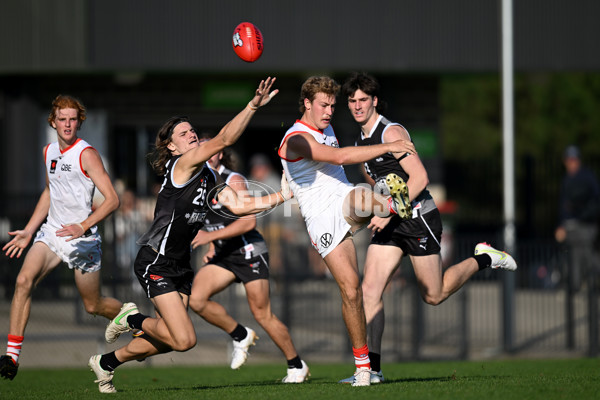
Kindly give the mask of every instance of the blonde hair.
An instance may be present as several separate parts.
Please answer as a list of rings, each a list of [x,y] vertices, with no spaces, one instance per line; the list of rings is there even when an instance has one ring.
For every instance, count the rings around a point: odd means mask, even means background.
[[[301,113],[304,113],[306,109],[304,104],[304,100],[307,99],[312,102],[315,98],[317,93],[322,93],[336,97],[339,91],[340,85],[335,80],[327,76],[311,76],[302,85],[300,97],[299,101],[300,105],[299,109]]]

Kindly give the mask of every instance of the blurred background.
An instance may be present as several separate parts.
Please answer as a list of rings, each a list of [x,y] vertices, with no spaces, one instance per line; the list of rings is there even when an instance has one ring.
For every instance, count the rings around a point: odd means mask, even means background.
[[[298,101],[301,84],[308,76],[326,74],[342,83],[351,71],[367,71],[379,79],[388,110],[383,114],[407,127],[428,170],[433,194],[444,216],[444,264],[450,265],[471,255],[476,243],[484,240],[501,249],[504,243],[501,1],[460,0],[306,1],[84,0],[3,0],[0,5],[0,166],[5,173],[0,190],[0,243],[8,242],[8,230],[21,229],[30,217],[45,183],[42,147],[56,138],[46,121],[52,100],[60,93],[77,96],[90,112],[79,134],[99,150],[121,197],[121,208],[101,226],[103,237],[103,279],[106,293],[150,309],[131,273],[137,239],[151,220],[158,180],[145,160],[160,125],[172,115],[189,115],[197,130],[217,133],[248,101],[261,78],[276,76],[280,94],[256,115],[235,147],[241,173],[254,180],[267,180],[282,169],[276,151],[284,132],[299,118]],[[438,307],[427,306],[420,300],[409,261],[405,261],[386,292],[386,325],[383,362],[414,359],[569,356],[598,356],[598,246],[595,242],[593,266],[576,286],[570,278],[573,264],[566,246],[555,241],[565,146],[578,145],[583,163],[598,175],[600,171],[600,24],[600,3],[592,0],[526,0],[513,3],[515,238],[514,254],[520,269],[508,279],[496,271],[480,272],[458,293]],[[303,359],[329,361],[348,360],[350,347],[342,320],[338,289],[311,247],[298,210],[291,204],[292,217],[276,211],[259,219],[259,227],[271,249],[273,306],[277,315],[286,323]],[[102,338],[106,321],[86,315],[74,286],[72,272],[62,265],[37,288],[20,362],[24,366],[85,365],[89,355],[105,350]],[[229,336],[194,316],[200,344],[188,353],[162,356],[151,362],[227,363]],[[219,298],[241,322],[255,328],[262,338],[249,361],[284,359],[251,317],[241,286],[219,294]],[[234,27],[245,20],[254,23],[263,33],[265,50],[259,61],[249,64],[236,57],[231,44]],[[23,260],[0,258],[0,335],[5,335],[15,278]],[[332,124],[341,145],[353,145],[359,130],[340,97]],[[365,230],[356,238],[361,268],[369,238]],[[357,165],[345,167],[351,182],[364,182]]]

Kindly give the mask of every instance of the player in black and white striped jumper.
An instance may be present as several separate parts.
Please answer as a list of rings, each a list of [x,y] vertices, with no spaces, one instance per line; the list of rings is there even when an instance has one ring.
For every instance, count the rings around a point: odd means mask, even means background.
[[[238,198],[235,192],[221,182],[220,178],[206,163],[213,155],[236,142],[258,109],[268,103],[278,90],[270,91],[275,79],[269,78],[262,81],[248,105],[223,127],[216,137],[201,144],[195,130],[187,117],[172,117],[158,131],[152,162],[155,172],[165,177],[158,196],[152,225],[138,242],[141,246],[134,264],[134,272],[156,311],[155,318],[140,314],[135,303],[125,303],[119,314],[110,322],[105,331],[105,340],[112,344],[122,333],[133,330],[142,330],[145,334],[134,338],[126,345],[110,353],[92,356],[87,364],[96,375],[100,392],[107,393],[117,392],[112,382],[115,368],[128,361],[139,360],[158,354],[174,351],[186,351],[196,345],[196,333],[187,309],[194,273],[190,263],[191,243],[199,229],[203,226],[209,202],[216,199],[238,215],[257,213],[276,206],[292,196],[286,186],[279,192],[263,197],[257,201]]]
[[[205,265],[196,273],[190,298],[190,308],[208,322],[229,333],[233,341],[233,350],[231,360],[231,369],[239,369],[247,360],[249,347],[259,338],[253,329],[241,325],[229,314],[223,306],[211,298],[237,281],[243,283],[249,307],[256,320],[286,357],[288,367],[287,374],[281,382],[288,383],[303,383],[309,375],[308,366],[299,356],[286,326],[272,312],[270,298],[269,271],[269,256],[267,246],[261,234],[256,229],[256,215],[238,217],[220,203],[212,201],[210,205],[210,210],[206,217],[204,228],[198,232],[192,243],[193,248],[208,244],[209,248],[203,258]],[[244,176],[234,171],[233,152],[229,147],[211,157],[208,163],[237,194],[242,197],[254,195],[248,192],[248,182]]]
[[[371,383],[381,383],[384,379],[381,369],[381,343],[384,327],[384,316],[383,293],[392,276],[399,266],[403,255],[409,255],[422,297],[427,304],[438,305],[459,289],[476,272],[487,267],[514,270],[518,267],[515,261],[509,254],[497,250],[485,243],[479,243],[475,248],[475,255],[442,271],[441,247],[442,223],[440,214],[432,197],[427,189],[428,175],[417,153],[393,154],[387,153],[363,163],[377,193],[388,194],[390,174],[406,183],[413,214],[405,219],[395,216],[384,218],[374,216],[368,226],[374,233],[367,251],[362,286],[371,368]],[[409,133],[401,124],[391,122],[379,113],[382,103],[379,97],[379,84],[373,77],[365,73],[353,73],[342,86],[342,95],[346,99],[351,115],[362,129],[355,145],[364,146],[401,140],[411,140]],[[352,377],[339,382],[352,383]]]

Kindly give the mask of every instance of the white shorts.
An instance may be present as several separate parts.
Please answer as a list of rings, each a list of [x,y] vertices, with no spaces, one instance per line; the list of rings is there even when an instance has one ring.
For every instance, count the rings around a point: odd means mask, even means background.
[[[61,260],[67,264],[70,269],[78,269],[84,272],[90,273],[100,270],[102,253],[101,248],[101,236],[97,233],[91,234],[67,242],[68,237],[56,237],[56,229],[45,223],[40,227],[33,242],[44,242]]]
[[[355,187],[349,186],[348,191],[343,192],[330,203],[329,208],[318,215],[311,216],[311,219],[306,221],[307,229],[312,245],[324,259],[331,251],[337,247],[346,236],[351,227],[346,221],[343,214],[343,203],[346,196]]]

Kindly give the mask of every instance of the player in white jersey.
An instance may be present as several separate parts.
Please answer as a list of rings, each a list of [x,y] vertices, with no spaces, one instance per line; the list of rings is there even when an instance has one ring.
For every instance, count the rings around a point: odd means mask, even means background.
[[[347,180],[342,165],[361,163],[388,152],[400,155],[414,152],[414,147],[410,141],[401,141],[364,147],[340,147],[330,124],[340,86],[330,77],[309,77],[302,86],[300,100],[300,110],[302,116],[286,133],[278,150],[289,185],[298,201],[313,245],[319,251],[332,275],[340,287],[342,298],[342,313],[352,345],[356,368],[353,386],[370,385],[370,366],[366,334],[366,326],[355,247],[351,235],[369,221],[372,215],[385,217],[395,213],[405,213],[407,204],[403,203],[405,192],[399,193],[395,198],[379,195],[361,186],[353,187]]]
[[[10,314],[7,354],[0,357],[0,375],[12,381],[18,370],[18,362],[26,326],[30,315],[32,292],[36,285],[63,261],[74,271],[76,285],[88,313],[101,315],[109,319],[115,318],[123,304],[116,299],[102,296],[100,288],[101,242],[96,225],[119,207],[119,200],[98,152],[86,142],[78,137],[78,131],[86,117],[86,110],[80,101],[70,96],[58,95],[53,102],[48,122],[57,132],[57,141],[45,146],[43,152],[46,168],[46,186],[29,221],[23,230],[8,232],[14,238],[2,248],[7,256],[19,258],[39,228],[33,244],[27,253],[17,279]],[[96,187],[106,199],[92,212],[92,199]]]

